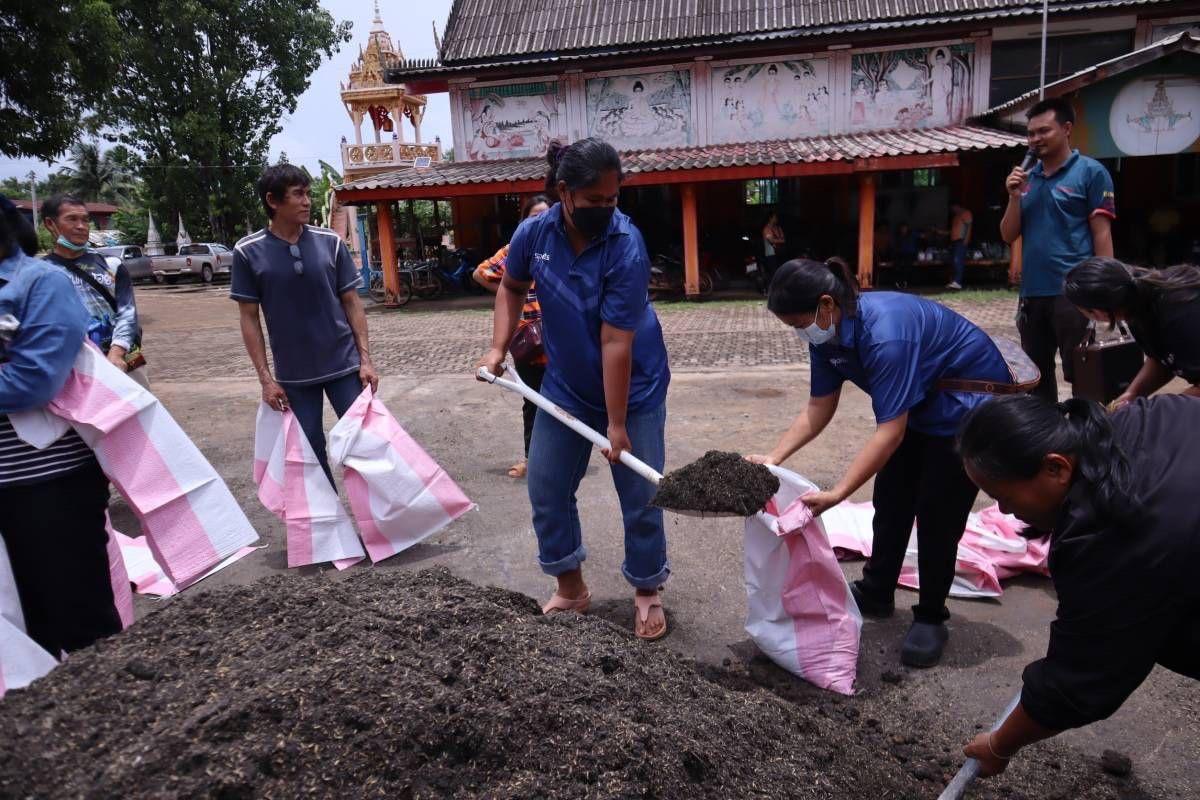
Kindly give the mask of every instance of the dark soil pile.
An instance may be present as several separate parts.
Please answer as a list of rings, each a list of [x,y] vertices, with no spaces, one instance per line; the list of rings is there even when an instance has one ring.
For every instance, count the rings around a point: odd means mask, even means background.
[[[373,569],[341,581],[291,577],[180,599],[120,635],[78,654],[28,690],[11,692],[0,706],[0,797],[675,798],[933,798],[960,760],[947,747],[930,749],[919,721],[901,714],[908,731],[891,731],[849,699],[795,689],[801,684],[784,676],[775,691],[764,690],[749,673],[701,667],[598,619],[568,615],[540,617],[533,599],[501,590],[479,588],[440,569],[414,573]],[[1040,788],[1052,782],[1056,795],[1002,787],[1002,797],[1117,798],[1136,781],[1104,777],[1097,766],[1028,760]]]
[[[763,508],[779,489],[779,480],[765,466],[751,463],[738,454],[712,450],[706,453],[702,458],[666,475],[660,483],[653,501],[654,505],[668,510],[720,513],[732,513],[742,516],[750,516]]]

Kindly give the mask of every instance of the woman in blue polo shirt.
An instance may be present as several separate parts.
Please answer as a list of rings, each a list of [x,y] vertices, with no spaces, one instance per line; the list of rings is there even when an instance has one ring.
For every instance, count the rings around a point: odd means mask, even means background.
[[[620,451],[629,450],[660,472],[665,462],[665,401],[670,376],[661,328],[648,298],[650,264],[642,237],[629,218],[616,209],[622,176],[620,158],[611,145],[590,137],[568,146],[551,143],[546,188],[561,200],[545,212],[521,223],[510,244],[506,272],[497,294],[492,345],[480,364],[496,375],[519,320],[525,295],[535,280],[542,312],[547,368],[540,392],[591,427],[606,431],[613,448],[606,453],[621,506],[625,533],[624,577],[635,587],[635,631],[640,638],[657,639],[666,633],[666,621],[658,591],[669,575],[662,511],[650,506],[655,487],[618,463]],[[528,486],[542,570],[557,579],[557,590],[543,612],[586,611],[591,598],[580,568],[586,557],[575,494],[590,459],[591,444],[540,410],[535,419],[529,455]]]
[[[769,289],[768,308],[810,346],[811,400],[769,455],[748,457],[761,463],[780,464],[822,432],[836,412],[843,383],[848,379],[870,395],[878,429],[833,488],[807,495],[804,500],[818,514],[838,504],[874,476],[873,548],[862,579],[850,585],[861,612],[876,616],[890,616],[894,610],[894,592],[915,518],[918,531],[920,589],[913,622],[902,647],[901,660],[911,666],[932,666],[938,662],[948,637],[946,599],[953,580],[958,542],[979,489],[968,478],[955,451],[954,438],[961,418],[990,396],[977,390],[1001,391],[1013,384],[1009,368],[997,345],[979,328],[942,305],[914,296],[884,291],[861,295],[845,262],[835,258],[824,264],[808,260],[792,260],[779,269]]]

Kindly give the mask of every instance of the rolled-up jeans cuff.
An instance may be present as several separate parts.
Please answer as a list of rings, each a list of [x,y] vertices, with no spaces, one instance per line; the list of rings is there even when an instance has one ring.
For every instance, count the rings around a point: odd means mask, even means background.
[[[571,571],[580,569],[582,564],[587,559],[587,551],[585,546],[581,544],[573,553],[562,559],[548,563],[539,558],[539,563],[544,573],[555,577]]]
[[[625,566],[622,566],[622,572],[625,578],[635,589],[654,590],[664,585],[670,574],[670,569],[669,564],[664,564],[663,568],[655,574],[646,578],[640,578],[633,576]]]

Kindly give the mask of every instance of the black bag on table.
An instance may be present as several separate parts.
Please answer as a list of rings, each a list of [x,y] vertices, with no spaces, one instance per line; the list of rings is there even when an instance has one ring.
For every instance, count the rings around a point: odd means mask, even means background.
[[[1143,366],[1144,352],[1124,324],[1119,325],[1120,337],[1097,342],[1095,324],[1089,325],[1088,335],[1072,355],[1074,370],[1073,393],[1079,397],[1107,404],[1123,393]]]

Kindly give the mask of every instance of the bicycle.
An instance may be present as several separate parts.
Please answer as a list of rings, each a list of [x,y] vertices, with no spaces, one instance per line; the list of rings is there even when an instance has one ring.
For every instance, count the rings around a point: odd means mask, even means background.
[[[383,271],[379,269],[372,268],[370,274],[369,293],[374,300],[381,303],[387,303],[387,294]],[[406,278],[404,274],[400,272],[397,291],[395,297],[395,305],[404,306],[411,300],[413,293],[410,281]]]

